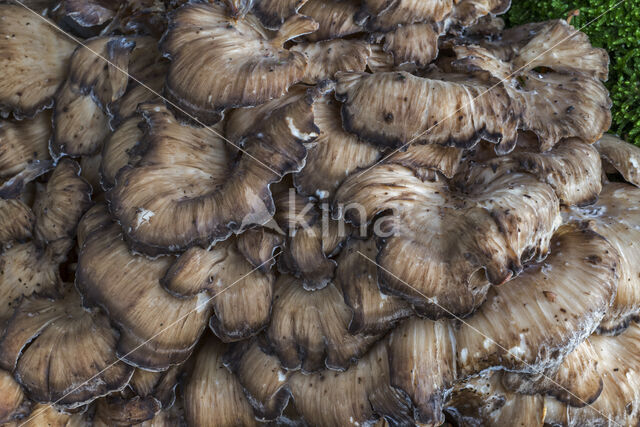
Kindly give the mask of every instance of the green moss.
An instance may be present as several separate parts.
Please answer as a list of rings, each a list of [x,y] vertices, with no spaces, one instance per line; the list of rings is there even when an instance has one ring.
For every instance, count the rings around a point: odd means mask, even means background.
[[[560,18],[566,19],[572,10],[580,10],[579,16],[573,18],[572,24],[587,34],[594,46],[605,48],[609,53],[611,59],[609,80],[606,84],[611,93],[611,97],[614,103],[612,131],[630,142],[640,145],[640,4],[635,0],[626,0],[615,6],[621,0],[514,0],[513,5],[505,18],[509,27],[529,22]]]

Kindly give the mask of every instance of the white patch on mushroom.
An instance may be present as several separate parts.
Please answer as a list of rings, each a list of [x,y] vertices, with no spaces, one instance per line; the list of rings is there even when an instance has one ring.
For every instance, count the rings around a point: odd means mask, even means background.
[[[317,133],[313,132],[309,133],[305,133],[299,130],[295,125],[292,118],[288,117],[286,119],[289,129],[291,133],[294,137],[303,141],[308,141],[317,136]]]
[[[197,295],[197,302],[196,309],[198,313],[200,313],[204,311],[207,307],[209,300],[209,298],[206,292],[202,292]]]
[[[493,341],[488,338],[486,338],[483,342],[483,347],[487,350],[489,350],[490,349],[493,342]]]
[[[141,225],[145,223],[149,223],[150,219],[155,215],[155,213],[149,210],[142,208],[140,208],[137,213],[136,222],[136,227],[134,228],[138,229]]]
[[[463,348],[460,353],[460,359],[462,363],[466,363],[468,356],[468,350],[467,348]]]
[[[329,197],[329,193],[328,191],[317,189],[315,195],[320,199],[325,199]]]
[[[528,349],[525,339],[524,334],[520,334],[520,342],[518,346],[512,347],[509,351],[509,353],[516,357],[520,358],[521,357],[525,355],[525,354]]]
[[[286,376],[282,371],[278,371],[278,380],[279,382],[283,382],[286,381]]]
[[[638,170],[639,168],[640,170],[640,165],[635,157],[631,157],[629,160],[632,167]]]

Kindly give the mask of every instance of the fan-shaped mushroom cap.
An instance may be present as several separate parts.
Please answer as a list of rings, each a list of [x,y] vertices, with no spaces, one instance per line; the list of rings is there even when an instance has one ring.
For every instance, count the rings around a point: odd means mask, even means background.
[[[570,426],[589,425],[604,425],[611,423],[622,425],[636,425],[640,420],[640,360],[637,349],[640,344],[640,326],[636,322],[620,336],[615,337],[599,336],[595,335],[590,338],[591,344],[597,356],[598,370],[602,374],[603,386],[601,395],[592,405],[579,408],[573,408],[552,399],[547,399],[546,404],[547,410],[545,418],[545,422]]]
[[[47,112],[42,112],[31,119],[19,120],[0,120],[0,178],[8,179],[24,170],[31,163],[38,160],[45,160],[49,159],[48,142],[51,132],[51,115]]]
[[[79,89],[82,94],[90,94],[93,100],[106,110],[106,106],[121,97],[126,90],[128,81],[128,67],[130,55],[135,46],[133,39],[120,36],[114,37],[101,37],[92,39],[83,46],[78,47],[72,57],[69,69],[69,76],[68,81]],[[104,60],[108,59],[107,65]]]
[[[84,37],[95,35],[110,21],[115,17],[122,0],[111,1],[103,0],[63,0],[55,11],[62,24],[69,27],[75,32]]]
[[[21,297],[36,294],[52,297],[57,295],[62,288],[59,272],[60,263],[66,259],[67,253],[72,246],[72,241],[78,221],[90,203],[90,187],[82,178],[78,177],[79,167],[73,160],[65,159],[59,162],[46,185],[38,192],[34,205],[33,212],[29,216],[34,220],[34,226],[31,232],[33,240],[14,245],[4,251],[0,257],[0,321],[6,320],[11,314],[15,306],[15,302]],[[24,215],[30,212],[22,209]],[[12,219],[19,222],[19,216]],[[12,206],[5,201],[7,207]]]
[[[174,258],[165,257],[154,260],[130,253],[117,224],[106,223],[98,226],[86,237],[79,255],[76,277],[76,285],[82,296],[85,304],[101,306],[120,332],[117,350],[120,358],[133,365],[152,370],[163,370],[174,364],[180,363],[188,357],[205,327],[209,314],[208,306],[196,297],[186,298],[174,297],[161,287],[160,281],[172,263]]]
[[[6,245],[15,241],[22,242],[32,237],[32,232],[35,221],[35,216],[29,207],[19,200],[10,200],[0,199],[0,245]]]
[[[301,169],[306,153],[303,142],[310,142],[316,135],[310,101],[304,94],[296,97],[272,113],[269,120],[258,125],[252,138],[246,144],[246,151],[234,164],[224,141],[209,129],[179,124],[173,116],[164,106],[151,104],[144,107],[143,112],[147,127],[144,142],[138,150],[141,159],[135,167],[125,167],[119,172],[115,186],[108,195],[112,212],[121,224],[133,247],[150,255],[178,251],[195,244],[207,246],[212,242],[226,238],[232,233],[240,233],[253,224],[262,224],[271,217],[274,208],[269,189],[270,184],[281,179],[284,174]],[[153,189],[163,188],[161,194]]]
[[[447,401],[446,411],[451,418],[460,425],[467,426],[475,425],[498,426],[506,425],[519,426],[543,427],[545,410],[545,400],[543,395],[522,395],[506,389],[501,382],[502,374],[487,372],[464,382],[456,385]]]
[[[398,27],[394,30],[384,34],[384,42],[383,47],[384,51],[392,54],[395,66],[407,63],[414,63],[420,67],[424,67],[434,60],[438,54],[438,40],[441,32],[437,30],[432,23],[418,23]]]
[[[604,236],[616,249],[621,254],[620,267],[620,280],[615,300],[609,310],[606,317],[600,327],[601,332],[618,332],[628,326],[630,320],[640,312],[640,248],[638,244],[640,233],[638,226],[640,222],[640,212],[637,207],[640,202],[640,189],[630,185],[621,183],[608,183],[604,187],[596,204],[582,208],[575,208],[566,213],[570,217],[588,221],[594,230]]]
[[[539,25],[534,31],[535,37],[522,40],[522,32],[512,32],[515,47],[506,49],[507,60],[503,45],[459,46],[454,48],[458,57],[457,65],[475,70],[484,70],[503,81],[505,88],[522,113],[520,128],[533,131],[538,135],[543,150],[548,150],[564,138],[578,137],[589,143],[595,142],[611,125],[611,102],[606,89],[600,80],[607,77],[608,58],[605,51],[591,47],[587,37],[563,21],[552,21]],[[555,51],[555,45],[562,46],[567,55]],[[537,71],[540,67],[547,68],[542,71]],[[502,43],[509,42],[503,39]]]
[[[238,250],[251,264],[255,268],[262,272],[266,273],[270,271],[276,261],[275,257],[277,249],[282,247],[284,243],[284,237],[265,228],[260,228],[248,230],[237,237],[237,246]]]
[[[365,23],[365,27],[371,31],[389,31],[401,24],[408,24],[425,21],[436,22],[442,21],[453,10],[454,4],[454,0],[429,0],[425,1],[411,0],[398,0],[391,2],[384,0],[364,0],[358,19]]]
[[[316,84],[325,80],[333,80],[337,72],[364,72],[370,52],[369,44],[365,41],[356,39],[352,40],[334,39],[336,40],[328,40],[311,43],[301,43],[296,45],[291,48],[291,52],[301,52],[307,59],[308,65],[304,75],[301,80],[304,84]]]
[[[138,105],[147,102],[157,102],[163,87],[169,64],[169,61],[161,56],[156,38],[146,36],[129,38],[135,42],[135,46],[129,58],[129,73],[130,77],[127,90],[122,97],[106,106],[111,117],[111,127],[116,128],[125,120],[135,115]]]
[[[489,86],[483,82],[471,79],[464,82],[436,80],[418,77],[405,72],[389,72],[375,74],[353,73],[337,73],[336,97],[344,102],[342,109],[343,127],[348,131],[356,134],[361,138],[382,147],[401,147],[411,142],[454,145],[466,148],[472,147],[482,138],[498,144],[496,150],[500,153],[509,153],[515,144],[517,123],[516,113],[506,92],[500,86],[487,91]]]
[[[595,148],[576,138],[572,138],[546,152],[539,152],[523,145],[518,144],[519,150],[506,156],[496,158],[485,161],[479,161],[485,166],[481,168],[471,168],[471,173],[460,174],[456,179],[459,184],[466,187],[469,182],[482,187],[497,174],[518,172],[531,174],[551,186],[562,204],[569,206],[576,205],[581,206],[591,204],[595,202],[602,188],[602,164]],[[459,182],[462,176],[465,183]]]
[[[163,408],[167,408],[173,405],[175,401],[176,395],[175,391],[178,384],[179,377],[183,374],[183,365],[175,365],[163,372],[157,372],[147,371],[140,369],[136,369],[130,381],[129,386],[135,393],[138,396],[145,398],[150,398],[158,400]]]
[[[193,247],[182,254],[167,272],[163,281],[165,286],[170,292],[180,296],[196,296],[209,302],[213,308],[214,314],[210,321],[210,326],[219,338],[226,342],[241,340],[253,335],[265,327],[269,322],[275,277],[272,273],[259,271],[250,262],[246,260],[238,249],[236,239],[232,238],[218,243],[209,250]]]
[[[447,411],[458,421],[465,420],[468,424],[501,425],[505,422],[512,425],[514,420],[522,423],[518,425],[554,425],[573,426],[596,425],[635,425],[640,418],[638,403],[640,399],[638,392],[638,354],[634,351],[640,343],[640,327],[635,323],[620,336],[614,337],[593,335],[590,339],[574,351],[579,352],[586,348],[590,348],[591,356],[597,364],[601,375],[602,391],[597,399],[589,404],[574,407],[549,396],[537,395],[530,396],[511,391],[504,387],[505,377],[501,374],[486,374],[456,386],[448,403]],[[574,380],[585,374],[579,371],[573,371]]]
[[[126,426],[139,425],[143,422],[150,420],[160,411],[160,404],[155,398],[142,398],[138,396],[127,398],[115,394],[99,399],[96,403],[95,413],[92,420],[92,425],[97,427],[118,426]]]
[[[333,98],[332,94],[327,94],[313,104],[314,120],[320,131],[314,145],[309,150],[305,166],[302,170],[294,175],[294,185],[301,194],[308,196],[314,195],[321,199],[330,199],[341,182],[354,170],[371,165],[380,157],[380,152],[376,147],[358,140],[356,136],[344,131],[342,127],[339,107],[339,103]]]
[[[317,371],[326,368],[342,370],[346,368],[355,360],[361,357],[379,336],[352,335],[348,330],[351,313],[348,306],[344,303],[342,293],[335,285],[329,284],[323,289],[315,291],[307,291],[291,276],[281,275],[275,283],[274,302],[271,321],[267,331],[267,336],[282,364],[287,369],[299,369],[308,372]]]
[[[81,427],[86,426],[87,422],[85,417],[86,415],[84,411],[71,411],[59,409],[49,404],[45,404],[37,403],[31,408],[31,412],[27,414],[24,418],[6,424],[6,427],[38,427],[42,426],[53,427]]]
[[[593,332],[600,322],[615,295],[618,283],[620,260],[616,250],[601,236],[588,229],[581,229],[576,223],[560,227],[551,243],[552,252],[543,263],[530,267],[521,275],[506,286],[490,289],[486,304],[468,320],[469,327],[462,327],[456,334],[456,344],[458,351],[458,370],[461,375],[469,375],[491,366],[499,366],[511,370],[531,371],[536,368],[547,368],[560,360]],[[490,337],[495,341],[486,342],[484,337]],[[514,319],[518,319],[516,328],[512,323]],[[525,306],[523,301],[532,301]]]
[[[436,171],[448,178],[452,178],[458,170],[462,158],[463,150],[455,147],[448,147],[437,144],[429,144],[425,145],[412,145],[407,147],[406,151],[398,151],[385,158],[384,163],[398,164],[413,170],[422,179],[437,179]]]
[[[382,294],[378,287],[378,275],[377,266],[368,260],[375,260],[378,251],[374,239],[362,240],[350,239],[345,247],[341,252],[337,260],[338,264],[336,272],[335,283],[341,289],[345,302],[353,312],[348,327],[351,334],[375,334],[387,331],[399,320],[408,317],[412,314],[411,307],[403,300],[395,296]]]
[[[54,137],[50,144],[55,157],[61,157],[62,155],[77,156],[92,154],[99,150],[105,137],[110,133],[107,116],[93,100],[90,95],[82,95],[78,90],[74,90],[72,84],[65,83],[57,94],[54,118]]]
[[[577,346],[562,362],[559,367],[535,374],[525,374],[509,372],[504,372],[502,376],[502,384],[510,390],[529,395],[538,394],[549,395],[573,407],[583,407],[592,403],[597,400],[603,389],[603,380],[598,367],[598,355],[593,348],[589,338]]]
[[[102,159],[100,167],[101,184],[107,191],[115,185],[117,173],[128,164],[135,150],[135,147],[143,140],[143,131],[139,128],[143,121],[140,117],[135,116],[126,120],[105,140],[102,152]]]
[[[61,159],[54,170],[46,185],[36,197],[33,208],[36,220],[34,237],[39,243],[45,245],[60,239],[71,239],[75,236],[77,224],[81,217],[91,204],[90,196],[92,189],[86,181],[78,176],[80,172],[80,167],[76,162],[69,159]]]
[[[305,37],[309,40],[315,41],[338,38],[363,31],[362,27],[355,22],[354,18],[360,7],[358,0],[309,0],[300,8],[299,12],[304,15],[310,17],[318,23],[318,29]]]
[[[0,113],[5,116],[11,112],[17,117],[32,116],[41,110],[51,106],[56,91],[66,76],[69,58],[76,46],[69,38],[57,30],[54,24],[26,9],[20,5],[1,4],[0,9],[0,51],[4,52],[0,60],[0,72],[4,77],[0,86]]]
[[[258,415],[268,420],[275,419],[281,414],[291,395],[295,403],[295,407],[305,420],[320,426],[345,425],[349,423],[365,425],[378,419],[381,415],[399,423],[410,421],[410,412],[404,397],[400,392],[389,386],[389,373],[387,348],[383,341],[377,344],[356,364],[344,372],[325,371],[308,375],[301,372],[287,372],[280,369],[277,358],[265,353],[255,341],[234,350],[229,356],[231,366],[238,377]],[[322,397],[335,395],[337,389],[341,391],[340,399],[331,399]]]
[[[412,303],[419,313],[433,317],[455,314],[466,315],[481,303],[486,292],[487,279],[492,284],[504,283],[522,270],[521,259],[545,254],[551,235],[560,223],[559,204],[551,188],[528,174],[501,174],[494,177],[492,182],[476,188],[463,195],[451,192],[444,181],[423,181],[411,170],[401,166],[382,164],[364,173],[347,178],[336,194],[337,207],[355,205],[361,209],[345,209],[346,219],[361,225],[387,209],[392,212],[392,235],[383,240],[377,260],[380,266],[380,286],[387,292],[400,295]],[[404,254],[421,254],[408,264]],[[412,290],[406,284],[417,287]]]
[[[450,17],[451,21],[455,24],[462,26],[468,26],[473,24],[480,18],[488,15],[488,14],[493,16],[505,13],[511,7],[511,0],[460,0],[462,1],[457,1]]]
[[[605,134],[600,140],[595,143],[595,146],[604,161],[622,175],[626,181],[636,186],[640,186],[640,148],[628,143],[617,137],[610,134]]]
[[[53,301],[42,298],[27,298],[22,301],[7,324],[0,343],[0,363],[3,369],[13,371],[15,376],[26,390],[30,398],[38,402],[54,402],[59,405],[78,407],[112,391],[121,389],[127,384],[133,372],[132,368],[118,360],[115,350],[118,337],[116,331],[112,329],[106,316],[97,312],[90,312],[82,308],[79,297],[72,288],[63,298]]]
[[[254,1],[252,12],[261,22],[265,27],[272,30],[276,30],[280,28],[288,18],[295,15],[299,8],[305,4],[307,0],[286,0]]]
[[[190,425],[205,425],[215,420],[215,426],[255,426],[259,424],[237,378],[223,366],[223,356],[226,350],[225,346],[213,337],[208,337],[197,352],[192,370],[184,386],[184,404],[186,417]]]
[[[233,20],[222,5],[188,4],[176,11],[172,17],[168,31],[163,40],[162,49],[172,60],[166,84],[166,95],[183,110],[209,125],[220,120],[222,112],[227,108],[258,105],[285,94],[289,86],[301,80],[307,65],[304,54],[284,50],[281,45],[287,40],[315,30],[318,25],[309,18],[298,15],[292,16],[284,23],[275,37],[271,37],[251,13],[241,20]],[[202,68],[215,70],[214,73],[202,74]]]
[[[0,423],[6,423],[10,421],[24,417],[29,411],[29,404],[25,397],[22,387],[15,380],[9,372],[0,369],[0,390],[2,390],[2,394],[0,396]]]

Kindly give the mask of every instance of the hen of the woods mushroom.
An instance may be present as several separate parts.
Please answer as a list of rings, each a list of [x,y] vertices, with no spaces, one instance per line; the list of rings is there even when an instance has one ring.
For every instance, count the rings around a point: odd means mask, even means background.
[[[0,423],[11,425],[257,425],[264,423],[329,426],[386,423],[393,425],[638,425],[640,415],[640,150],[609,134],[608,55],[563,19],[506,29],[498,16],[510,7],[505,0],[117,0],[1,1],[0,6],[0,391]]]

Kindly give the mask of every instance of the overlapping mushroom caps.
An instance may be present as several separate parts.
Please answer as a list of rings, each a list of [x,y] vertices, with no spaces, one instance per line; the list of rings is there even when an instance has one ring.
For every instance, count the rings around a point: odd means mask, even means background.
[[[622,424],[637,424],[636,341],[640,296],[637,209],[640,151],[611,136],[600,137],[609,125],[606,55],[566,22],[554,21],[505,30],[499,15],[509,6],[504,0],[313,0],[137,1],[63,0],[55,11],[42,2],[29,2],[43,17],[14,5],[0,4],[1,71],[10,76],[0,89],[0,144],[0,422],[61,425],[256,425],[261,422],[292,425],[370,425],[374,423],[441,425],[447,418],[461,424],[601,424],[609,418]],[[72,44],[45,20],[49,17],[84,40],[85,47]]]
[[[311,107],[312,99],[306,92],[294,92],[285,100],[277,100],[268,114],[268,119],[254,124],[248,131],[242,154],[237,160],[220,130],[180,124],[169,110],[161,104],[152,104],[142,107],[146,125],[144,141],[136,148],[140,159],[135,166],[127,166],[118,173],[115,186],[108,195],[112,213],[123,226],[125,234],[135,248],[150,255],[180,251],[194,244],[206,246],[215,241],[226,239],[231,233],[240,233],[252,225],[265,223],[275,211],[268,185],[280,180],[283,175],[301,169],[306,153],[303,143],[312,141],[317,135]],[[163,187],[160,194],[153,188]]]
[[[277,369],[278,361],[260,348],[258,342],[231,355],[233,367],[259,413],[270,418],[282,410],[287,394],[291,395],[303,417],[320,425],[341,424],[353,416],[353,422],[365,423],[381,415],[396,422],[414,416],[419,423],[442,423],[444,398],[454,383],[487,370],[501,369],[532,374],[559,367],[566,356],[588,337],[597,327],[614,297],[617,288],[619,256],[616,251],[603,237],[577,223],[562,226],[555,234],[551,245],[555,249],[544,262],[531,266],[510,284],[490,290],[487,302],[470,319],[437,321],[414,319],[403,322],[387,338],[378,344],[354,366],[343,373],[323,372],[317,374],[285,373]],[[330,404],[337,409],[328,412],[327,399],[317,399],[317,386],[321,390],[346,389],[345,399]],[[259,366],[264,374],[252,376]]]
[[[239,20],[230,17],[228,8],[218,4],[189,4],[177,10],[172,17],[168,31],[163,40],[163,50],[172,60],[167,79],[166,94],[179,111],[194,116],[204,124],[212,124],[220,120],[225,109],[229,108],[258,105],[285,94],[289,86],[302,80],[307,64],[306,57],[300,53],[287,50],[282,47],[286,41],[317,29],[317,24],[310,18],[295,14],[286,20],[275,35],[271,36],[251,12]],[[216,73],[204,74],[200,71],[203,67],[215,69]],[[284,2],[266,2],[277,4]]]
[[[568,359],[575,353],[587,356],[592,363],[597,363],[597,371],[582,371],[574,367],[562,365],[560,369],[566,368],[575,380],[583,376],[599,385],[599,396],[592,402],[582,402],[576,405],[570,405],[543,393],[520,393],[509,388],[503,374],[489,374],[460,384],[455,387],[446,409],[456,421],[463,423],[480,423],[484,425],[500,425],[505,422],[521,425],[565,425],[569,426],[614,424],[621,425],[636,425],[639,419],[638,408],[639,399],[637,383],[638,361],[637,353],[632,350],[637,347],[640,336],[640,327],[635,322],[627,331],[616,337],[593,335],[573,352]]]

